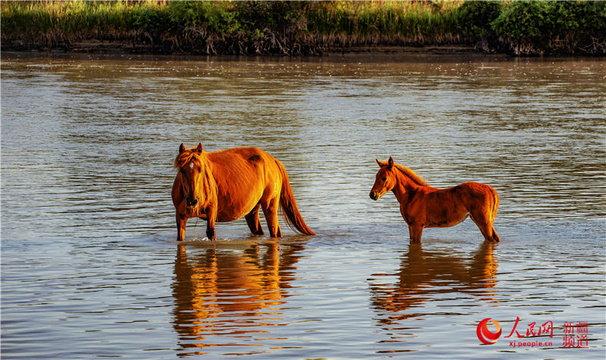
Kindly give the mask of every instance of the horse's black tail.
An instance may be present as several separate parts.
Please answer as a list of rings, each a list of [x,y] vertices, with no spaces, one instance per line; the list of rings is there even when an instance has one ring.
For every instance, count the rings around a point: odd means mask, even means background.
[[[298,209],[289,181],[287,173],[283,165],[280,161],[276,160],[278,166],[282,175],[282,187],[280,201],[282,212],[288,224],[293,230],[297,230],[302,233],[308,235],[315,235],[315,233],[307,226]]]

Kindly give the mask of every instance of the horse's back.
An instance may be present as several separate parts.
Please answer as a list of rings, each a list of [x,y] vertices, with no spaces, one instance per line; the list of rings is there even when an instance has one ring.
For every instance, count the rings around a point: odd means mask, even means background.
[[[496,191],[490,186],[485,184],[474,182],[466,182],[450,188],[441,190],[442,191],[463,199],[469,198],[470,199],[477,199],[479,200],[483,198],[492,197],[496,195]]]
[[[207,153],[208,158],[212,165],[214,176],[245,177],[253,177],[261,175],[268,167],[272,167],[276,160],[269,154],[263,150],[255,147],[239,147]]]
[[[475,182],[467,182],[457,186],[465,189],[469,194],[477,196],[484,196],[491,197],[498,196],[496,190],[492,187],[486,184]]]
[[[256,162],[261,161],[267,159],[273,159],[273,157],[262,149],[255,147],[237,147],[228,149],[211,152],[207,152],[208,159],[215,164],[219,163],[225,163],[230,161],[239,160],[243,160],[249,162]]]

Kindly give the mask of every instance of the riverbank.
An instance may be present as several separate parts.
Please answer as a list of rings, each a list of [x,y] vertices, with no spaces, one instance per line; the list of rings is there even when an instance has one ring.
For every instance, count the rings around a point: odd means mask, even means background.
[[[217,55],[270,55],[309,56],[337,53],[377,52],[382,53],[418,52],[445,53],[472,52],[515,55],[606,55],[606,2],[560,2],[554,1],[532,2],[518,1],[514,2],[496,1],[474,2],[460,1],[304,2],[264,2],[254,1],[232,2],[147,1],[99,2],[68,1],[64,2],[10,2],[2,1],[2,51],[59,51],[85,53]]]

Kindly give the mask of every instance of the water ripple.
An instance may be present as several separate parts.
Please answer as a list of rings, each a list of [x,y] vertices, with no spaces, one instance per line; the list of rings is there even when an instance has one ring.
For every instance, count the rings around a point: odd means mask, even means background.
[[[91,357],[153,358],[243,356],[258,358],[480,357],[497,358],[508,352],[527,358],[601,358],[604,348],[604,239],[606,208],[604,75],[606,62],[596,59],[551,62],[483,59],[471,62],[455,58],[379,61],[375,58],[246,60],[145,58],[111,59],[14,58],[2,56],[2,357],[77,359]],[[318,236],[299,236],[284,227],[284,239],[250,236],[244,220],[217,225],[218,242],[205,240],[205,221],[190,220],[186,245],[177,245],[170,191],[175,172],[171,164],[181,141],[191,146],[202,140],[207,151],[239,146],[259,146],[285,163],[301,213]],[[465,181],[482,181],[498,189],[501,201],[495,227],[504,241],[488,245],[470,220],[450,229],[427,229],[421,246],[409,246],[407,228],[391,193],[376,203],[367,198],[377,169],[375,160],[391,157],[413,169],[436,187],[449,187]],[[553,347],[513,348],[505,338],[490,346],[480,346],[476,334],[477,323],[488,316],[498,321],[508,334],[519,317],[519,332],[525,332],[530,323],[554,322]],[[589,349],[563,349],[565,323],[588,322]]]

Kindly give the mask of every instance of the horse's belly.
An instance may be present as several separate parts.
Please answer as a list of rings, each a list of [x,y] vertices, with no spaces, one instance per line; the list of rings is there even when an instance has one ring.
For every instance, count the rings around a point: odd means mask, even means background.
[[[245,216],[252,211],[257,204],[258,204],[260,199],[256,199],[255,197],[251,197],[246,199],[242,199],[239,201],[232,201],[224,203],[224,205],[219,207],[217,217],[217,222],[230,222],[241,218]]]
[[[229,222],[234,221],[243,217],[249,213],[247,212],[240,212],[236,213],[228,213],[218,214],[217,219],[218,222]]]
[[[425,227],[451,227],[456,225],[462,222],[470,215],[466,212],[461,213],[446,215],[443,217],[431,219]]]

